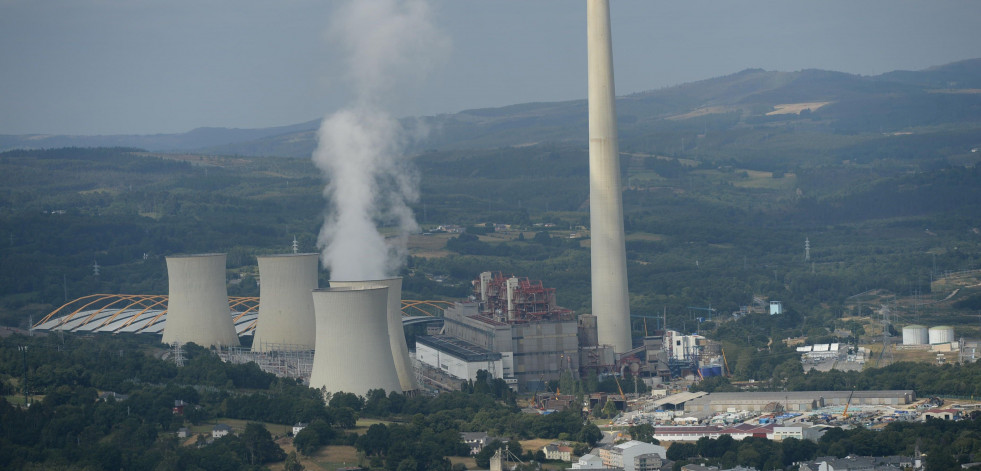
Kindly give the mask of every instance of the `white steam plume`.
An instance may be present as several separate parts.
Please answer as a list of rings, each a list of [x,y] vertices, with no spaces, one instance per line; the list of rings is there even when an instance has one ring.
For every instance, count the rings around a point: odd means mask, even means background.
[[[324,194],[329,203],[327,215],[318,239],[324,265],[329,268],[333,279],[358,280],[382,279],[393,275],[404,261],[406,235],[419,230],[408,204],[418,200],[417,179],[402,157],[402,151],[409,136],[384,106],[399,98],[398,94],[410,93],[405,86],[420,81],[434,62],[444,57],[448,47],[447,39],[433,26],[429,4],[421,0],[352,0],[339,9],[331,24],[330,36],[345,49],[355,99],[352,105],[324,119],[318,134],[319,142],[312,159],[327,179]],[[377,228],[379,224],[397,227],[399,235],[389,243]]]

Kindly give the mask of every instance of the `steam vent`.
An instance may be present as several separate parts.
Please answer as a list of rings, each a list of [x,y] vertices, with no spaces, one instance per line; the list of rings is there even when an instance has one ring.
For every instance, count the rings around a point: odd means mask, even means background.
[[[402,323],[401,306],[401,293],[402,279],[397,277],[388,279],[365,281],[343,281],[331,280],[329,286],[339,288],[351,288],[384,287],[388,288],[387,315],[387,321],[390,345],[401,389],[406,392],[418,389],[412,364],[407,347]]]
[[[366,287],[362,289],[352,288],[338,288],[320,289],[313,291],[313,300],[316,319],[316,345],[310,382],[312,388],[324,388],[329,392],[348,392],[364,396],[370,389],[383,389],[388,392],[402,392],[391,351],[388,329],[388,289],[384,287]]]
[[[259,313],[252,346],[252,352],[261,352],[291,350],[312,350],[315,346],[315,320],[312,291],[318,288],[318,272],[319,254],[292,254],[261,256],[257,257],[260,277],[260,298]]]
[[[169,284],[169,295],[167,320],[161,341],[168,344],[192,342],[205,347],[218,346],[239,346],[239,341],[230,314],[225,276],[226,254],[201,254],[195,255],[170,256],[166,258]]]

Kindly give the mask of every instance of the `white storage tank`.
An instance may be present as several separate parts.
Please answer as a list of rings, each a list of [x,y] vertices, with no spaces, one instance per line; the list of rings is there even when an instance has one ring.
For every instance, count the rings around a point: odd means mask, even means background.
[[[928,329],[925,325],[907,325],[903,329],[903,345],[925,345],[929,343]]]
[[[929,328],[929,342],[931,345],[947,343],[953,342],[955,340],[953,327],[947,326],[937,326]]]

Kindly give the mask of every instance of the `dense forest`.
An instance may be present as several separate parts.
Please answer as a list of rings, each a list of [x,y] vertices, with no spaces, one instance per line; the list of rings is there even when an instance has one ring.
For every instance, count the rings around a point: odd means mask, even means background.
[[[224,363],[212,352],[189,343],[186,347],[187,364],[180,367],[159,357],[169,350],[149,336],[102,335],[81,337],[70,334],[33,337],[11,336],[0,340],[0,432],[0,467],[7,469],[152,469],[209,470],[256,469],[287,458],[262,423],[290,425],[300,422],[311,424],[293,439],[299,453],[310,454],[329,444],[350,445],[363,452],[373,467],[395,470],[450,470],[446,456],[467,456],[470,448],[461,441],[460,431],[485,431],[518,439],[541,437],[580,440],[586,448],[601,438],[598,428],[571,411],[543,416],[519,412],[512,393],[501,380],[480,382],[460,392],[413,397],[373,389],[364,397],[342,392],[333,393],[325,403],[323,392],[261,371],[254,363],[239,365]],[[230,435],[200,447],[180,445],[174,434],[180,426],[213,423],[221,419],[239,419],[251,422],[242,433]],[[385,420],[358,434],[354,429],[359,416]],[[30,408],[22,408],[24,402],[12,403],[21,394],[33,399]],[[187,404],[181,416],[172,412],[177,399]]]

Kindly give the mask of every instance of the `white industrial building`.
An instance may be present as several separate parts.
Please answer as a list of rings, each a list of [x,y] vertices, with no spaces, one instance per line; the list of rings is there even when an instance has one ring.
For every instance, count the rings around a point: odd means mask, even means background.
[[[226,254],[201,254],[197,255],[171,256],[166,258],[169,285],[168,312],[167,324],[162,337],[162,342],[167,344],[192,342],[205,347],[218,346],[239,346],[239,339],[230,316],[225,274]]]
[[[386,279],[363,281],[352,281],[330,280],[331,287],[344,288],[362,288],[374,286],[386,287],[388,290],[386,318],[388,328],[389,344],[399,381],[400,387],[404,392],[413,391],[419,389],[416,381],[411,357],[409,355],[402,322],[401,295],[402,279],[398,277]]]
[[[420,336],[416,338],[416,359],[426,365],[438,369],[463,380],[476,380],[478,370],[485,370],[494,378],[504,379],[503,373],[502,354],[493,352],[449,336],[437,335],[439,336]]]
[[[625,471],[635,471],[635,457],[647,454],[657,454],[662,460],[666,459],[666,448],[662,446],[634,440],[629,441],[608,447],[604,447],[600,449],[600,457],[604,466],[608,468],[621,468]]]
[[[591,470],[608,469],[603,466],[603,460],[599,456],[591,454],[582,455],[577,462],[572,464],[572,469]]]
[[[312,350],[315,346],[315,318],[313,304],[312,291],[318,288],[318,275],[319,255],[315,253],[308,254],[291,254],[268,256],[258,256],[260,299],[259,313],[252,346],[252,352],[262,352],[287,349],[307,349]]]
[[[783,313],[783,307],[781,301],[770,301],[769,306],[769,315],[779,315]]]
[[[717,392],[686,401],[683,406],[686,413],[699,417],[705,417],[718,413],[723,413],[731,410],[762,411],[777,404],[782,406],[787,411],[809,411],[823,407],[849,404],[854,405],[879,405],[898,406],[910,404],[916,397],[913,390],[890,390],[856,391],[841,390],[843,391],[798,391],[776,392]]]
[[[800,440],[809,440],[813,442],[817,442],[823,434],[825,430],[824,428],[815,426],[810,424],[793,424],[789,425],[775,425],[773,428],[773,440],[780,441],[789,438],[794,438]]]
[[[830,344],[819,344],[796,347],[796,351],[802,354],[802,360],[807,361],[819,361],[833,359],[840,357],[843,353],[841,344],[837,343],[832,343]]]
[[[705,344],[707,339],[700,335],[686,335],[676,331],[670,330],[665,332],[664,339],[665,349],[669,351],[672,358],[676,360],[686,360],[699,354],[701,347]]]
[[[316,321],[316,344],[310,383],[312,388],[323,388],[328,392],[348,392],[364,396],[370,389],[382,389],[388,392],[402,392],[390,345],[388,327],[388,289],[384,287],[367,287],[362,289],[352,288],[337,288],[319,289],[312,292]]]

